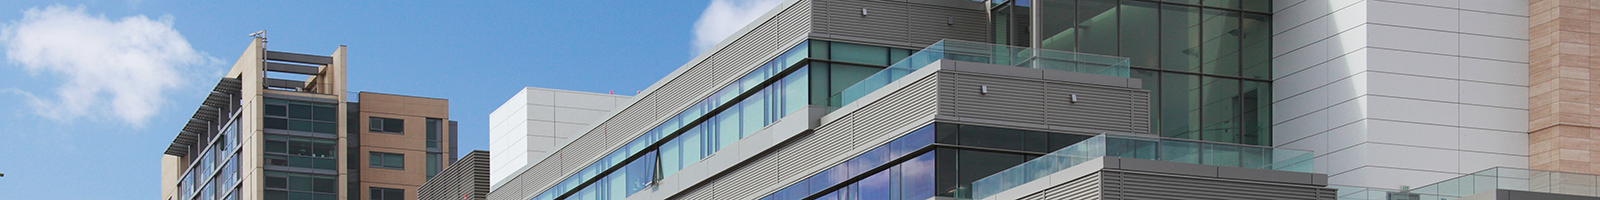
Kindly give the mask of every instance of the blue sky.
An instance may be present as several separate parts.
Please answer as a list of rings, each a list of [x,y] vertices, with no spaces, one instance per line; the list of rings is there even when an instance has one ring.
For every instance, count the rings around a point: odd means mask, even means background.
[[[246,34],[266,29],[270,50],[329,55],[339,45],[349,46],[350,91],[368,91],[450,99],[452,119],[461,122],[461,150],[488,149],[486,116],[521,88],[529,86],[593,92],[627,94],[644,89],[725,36],[774,5],[775,0],[580,1],[450,1],[442,2],[244,1],[76,0],[50,1],[14,0],[0,2],[0,49],[7,58],[0,65],[0,106],[0,146],[0,199],[147,199],[159,197],[159,156],[219,76],[229,68],[250,41]]]

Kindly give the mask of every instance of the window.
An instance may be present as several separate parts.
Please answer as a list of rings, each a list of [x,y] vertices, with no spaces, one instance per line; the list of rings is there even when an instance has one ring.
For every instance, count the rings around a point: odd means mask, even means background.
[[[433,118],[429,118],[425,120],[426,132],[426,148],[442,148],[440,140],[441,140],[442,124],[442,120]]]
[[[337,170],[336,149],[336,141],[329,139],[323,139],[296,137],[271,134],[265,135],[264,155],[267,165],[322,169]]]
[[[405,163],[403,154],[388,153],[378,152],[370,152],[369,161],[370,167],[377,168],[382,168],[397,169],[404,170],[404,163]]]
[[[264,120],[264,127],[270,129],[274,129],[309,132],[333,134],[337,134],[337,104],[305,102],[276,99],[266,99],[264,109],[266,114]]]
[[[383,188],[375,187],[371,187],[370,192],[371,196],[370,200],[403,200],[405,191],[401,189]]]
[[[1143,80],[1143,89],[1150,90],[1150,133],[1167,137],[1244,144],[1270,144],[1270,96],[1272,61],[1270,0],[996,0],[990,21],[996,28],[1009,27],[1000,32],[1026,32],[1035,34],[1037,48],[1129,57],[1132,70],[1131,77]],[[1018,21],[1029,18],[1019,8],[1035,11],[1038,29],[1020,28]],[[1017,38],[1007,39],[1003,36],[989,41],[993,43],[1016,43]],[[1034,8],[1022,7],[1030,1]]]
[[[270,200],[308,199],[313,200],[335,200],[338,186],[336,177],[323,175],[317,175],[272,171],[265,172],[265,199]]]
[[[392,133],[399,134],[403,134],[403,120],[399,119],[395,119],[376,117],[369,117],[369,130],[375,132]]]
[[[440,169],[442,166],[441,162],[441,158],[442,154],[440,153],[427,153],[426,162],[427,160],[426,173],[426,179],[430,179],[439,173]]]

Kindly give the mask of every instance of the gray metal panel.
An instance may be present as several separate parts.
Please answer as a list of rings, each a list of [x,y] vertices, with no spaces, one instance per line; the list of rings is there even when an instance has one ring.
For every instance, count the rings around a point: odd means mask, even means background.
[[[1600,197],[1581,196],[1561,194],[1548,193],[1524,191],[1498,189],[1494,191],[1497,200],[1600,200]]]
[[[919,126],[928,122],[915,120],[925,119],[934,113],[934,107],[938,100],[936,87],[939,80],[938,76],[928,76],[844,117],[819,127],[812,133],[801,136],[763,156],[755,158],[746,164],[727,171],[723,175],[706,180],[704,184],[690,187],[675,198],[692,199],[708,198],[713,199],[752,199],[774,192],[777,186],[789,185],[803,177],[818,173],[823,166],[831,166],[844,161],[836,158],[847,155],[858,154],[877,144],[867,144],[869,138],[894,137],[904,133],[894,131],[909,126]]]
[[[1101,175],[1098,171],[1091,174],[1050,188],[1040,192],[1019,198],[1023,200],[1049,200],[1072,199],[1100,199],[1103,189],[1101,183]]]
[[[270,62],[265,62],[264,70],[268,71],[290,73],[300,74],[307,75],[315,75],[319,74],[320,69],[319,71],[318,67],[312,66],[299,65],[282,63]]]
[[[820,39],[915,49],[919,49],[943,39],[954,39],[972,41],[986,41],[987,25],[987,15],[984,10],[895,1],[823,0],[817,0],[815,4],[812,37]]]
[[[460,200],[464,199],[479,200],[487,198],[489,184],[488,180],[489,174],[489,156],[487,151],[477,150],[463,156],[461,162],[457,162],[444,169],[417,189],[417,200]]]
[[[305,81],[300,81],[283,79],[269,78],[264,78],[264,85],[269,87],[286,88],[305,88]]]
[[[1205,200],[1330,200],[1335,199],[1335,189],[1312,185],[1282,184],[1210,178],[1201,178],[1157,173],[1137,172],[1108,169],[1102,171],[1104,190],[1104,199],[1110,200],[1115,199],[1182,199]]]
[[[490,199],[521,200],[542,191],[598,159],[605,154],[636,137],[690,105],[697,102],[716,90],[769,60],[803,38],[811,28],[810,18],[811,8],[809,0],[800,0],[772,18],[751,30],[748,34],[736,37],[726,48],[711,52],[707,58],[675,77],[666,77],[670,80],[645,96],[639,96],[637,101],[596,125],[587,133],[564,148],[552,153],[550,158],[534,165],[514,176],[492,192]]]
[[[952,7],[913,3],[908,5],[911,11],[909,22],[910,42],[914,44],[931,44],[940,40],[947,39],[970,41],[988,41],[987,33],[988,18],[981,2],[969,2],[964,3],[976,4],[977,9]]]
[[[271,51],[264,51],[264,59],[269,60],[301,63],[319,65],[328,65],[334,62],[333,61],[332,57],[285,52]]]
[[[1047,129],[1045,121],[1045,102],[1044,83],[1036,79],[1031,79],[1016,78],[958,72],[944,72],[940,74],[950,80],[941,86],[941,90],[955,90],[952,96],[941,96],[950,100],[947,103],[956,105],[952,114],[957,115],[961,122],[978,125],[996,125],[1005,127],[1039,129]],[[980,93],[986,87],[988,94]]]
[[[949,100],[940,104],[940,120],[968,124],[1044,130],[1069,133],[1094,134],[1111,132],[1118,133],[1148,133],[1148,91],[1132,88],[1073,82],[1069,80],[1042,79],[1036,74],[1029,75],[1025,73],[1008,75],[998,70],[996,75],[977,72],[985,70],[947,70],[941,72],[941,76],[950,80],[941,83],[941,98]],[[976,63],[954,62],[962,69],[972,68]],[[1075,93],[1079,100],[1075,103],[1070,100]],[[985,87],[989,89],[988,95],[980,92]]]

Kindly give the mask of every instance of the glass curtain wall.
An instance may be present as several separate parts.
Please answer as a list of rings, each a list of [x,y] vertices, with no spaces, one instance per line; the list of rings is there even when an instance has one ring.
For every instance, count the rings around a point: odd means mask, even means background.
[[[222,200],[237,199],[240,177],[239,172],[240,147],[238,114],[237,111],[226,125],[215,127],[218,133],[210,136],[204,149],[179,180],[179,198],[190,200]]]
[[[295,199],[331,200],[336,199],[338,184],[335,177],[337,168],[337,104],[332,104],[279,99],[265,99],[263,109],[265,113],[263,127],[269,131],[264,134],[263,161],[267,166],[278,167],[283,171],[270,170],[265,172],[265,190],[263,196],[266,200]]]
[[[994,43],[1025,47],[1033,47],[1030,36],[1031,17],[1033,12],[1032,5],[1033,0],[993,0],[990,6],[990,17],[991,21],[990,32],[991,39]]]
[[[805,41],[701,100],[599,160],[537,195],[532,199],[622,199],[648,186],[654,181],[673,175],[683,168],[708,157],[807,105],[838,106],[826,101],[827,97],[877,72],[893,62],[913,54],[911,50],[824,41]]]
[[[936,196],[944,197],[969,198],[971,185],[975,181],[1024,163],[1040,156],[1085,140],[1093,136],[1042,132],[966,125],[936,123],[906,134],[896,139],[766,196],[762,200],[788,200],[811,199],[842,200],[921,200]]]
[[[1151,91],[1151,131],[1166,137],[1257,145],[1271,145],[1270,122],[1271,118],[1270,25],[1270,0],[1035,0],[1031,2],[1037,16],[1034,20],[1039,32],[1031,35],[1039,48],[1129,57],[1133,70],[1132,77],[1142,79],[1144,88]],[[1010,26],[1010,30],[1000,30],[996,32],[1027,32],[1024,26],[1014,26],[1016,17],[994,17],[992,23],[999,27]],[[1003,7],[1030,4],[1024,1],[995,4],[991,14],[998,16],[1014,11]],[[1017,39],[996,37],[994,43],[1010,43]]]

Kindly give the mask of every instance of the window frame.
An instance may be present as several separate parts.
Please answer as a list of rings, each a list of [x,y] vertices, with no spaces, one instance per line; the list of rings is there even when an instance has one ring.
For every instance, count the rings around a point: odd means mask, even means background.
[[[390,118],[374,116],[368,116],[368,131],[378,133],[386,133],[391,134],[404,135],[404,119]],[[399,126],[395,126],[400,130],[388,130],[391,119],[394,122],[398,122]]]
[[[425,145],[432,145],[430,146],[424,146],[427,148],[445,148],[442,142],[444,135],[444,120],[436,118],[425,118]]]
[[[369,195],[367,195],[369,200],[387,200],[391,199],[398,198],[398,200],[405,200],[405,189],[394,188],[374,187],[369,187]],[[400,197],[396,197],[392,198],[384,194],[391,191],[396,191],[394,190],[399,190]],[[374,195],[382,195],[378,198],[374,198],[373,199]]]
[[[400,153],[393,153],[374,151],[369,151],[368,164],[369,168],[388,169],[401,170],[405,170],[405,155]],[[399,157],[399,166],[388,166],[389,158]]]

